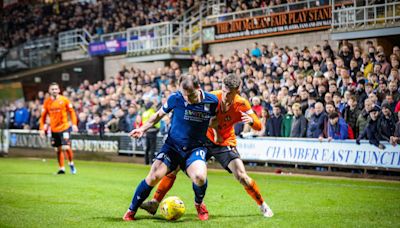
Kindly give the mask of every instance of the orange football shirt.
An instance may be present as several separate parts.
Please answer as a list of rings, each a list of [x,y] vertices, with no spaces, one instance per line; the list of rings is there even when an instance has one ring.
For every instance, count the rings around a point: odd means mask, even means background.
[[[254,112],[251,107],[249,102],[244,98],[239,95],[236,95],[232,104],[229,109],[225,112],[222,111],[220,107],[222,99],[222,90],[210,92],[215,95],[216,95],[220,103],[218,107],[216,116],[218,125],[217,133],[222,137],[222,141],[216,143],[214,132],[212,128],[208,128],[207,136],[214,144],[222,146],[237,146],[236,138],[234,130],[234,124],[241,122],[242,112],[246,113],[253,118],[253,123],[252,128],[256,130],[261,130],[261,123],[258,117]]]
[[[61,132],[67,130],[70,126],[68,120],[68,112],[70,116],[73,125],[77,125],[77,120],[76,115],[71,103],[66,97],[59,95],[55,100],[50,97],[44,101],[42,114],[40,120],[40,129],[43,130],[45,123],[47,115],[49,115],[50,121],[50,127],[52,132]]]

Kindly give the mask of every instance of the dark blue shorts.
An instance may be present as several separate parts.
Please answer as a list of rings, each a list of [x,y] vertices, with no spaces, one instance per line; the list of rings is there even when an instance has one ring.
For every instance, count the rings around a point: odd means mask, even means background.
[[[167,143],[165,143],[162,147],[159,153],[157,154],[155,159],[159,160],[166,164],[170,171],[175,171],[179,166],[181,170],[185,171],[194,161],[200,160],[206,163],[206,157],[207,151],[206,147],[198,147],[184,151],[176,147],[172,146]]]

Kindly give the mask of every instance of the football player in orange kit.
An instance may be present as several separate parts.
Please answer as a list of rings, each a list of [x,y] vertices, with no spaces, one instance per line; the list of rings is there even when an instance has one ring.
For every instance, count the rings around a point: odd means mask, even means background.
[[[59,95],[60,91],[59,85],[56,83],[50,83],[49,89],[50,97],[44,101],[42,114],[40,120],[40,135],[45,138],[45,132],[48,127],[46,124],[46,118],[48,114],[50,121],[50,127],[52,136],[51,140],[52,146],[56,148],[59,166],[59,170],[56,174],[65,174],[64,160],[64,156],[63,152],[65,151],[67,158],[69,162],[70,169],[72,174],[76,174],[77,171],[74,165],[73,158],[73,153],[70,144],[70,136],[69,131],[70,125],[68,121],[68,113],[72,123],[72,129],[74,132],[78,132],[77,124],[77,120],[76,115],[71,103],[65,96]]]
[[[243,163],[236,148],[236,138],[233,125],[241,121],[248,124],[255,130],[261,130],[261,123],[259,119],[252,109],[248,101],[239,95],[239,90],[241,83],[241,78],[231,73],[223,79],[223,85],[222,90],[211,92],[217,96],[220,104],[218,108],[216,117],[218,123],[217,130],[210,128],[208,129],[207,136],[210,142],[207,146],[208,151],[207,156],[209,157],[213,156],[229,173],[233,173],[235,177],[244,187],[246,191],[256,202],[260,209],[264,217],[273,217],[273,212],[265,202],[254,180],[248,176]],[[152,200],[142,203],[141,208],[154,215],[158,208],[159,204],[166,194],[171,188],[176,178],[177,171],[170,173],[162,179],[154,195]]]

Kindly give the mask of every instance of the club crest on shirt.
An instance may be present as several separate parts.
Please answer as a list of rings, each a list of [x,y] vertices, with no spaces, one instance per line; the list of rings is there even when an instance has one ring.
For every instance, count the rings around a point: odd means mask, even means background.
[[[204,110],[208,112],[209,110],[210,112],[210,104],[204,104]]]

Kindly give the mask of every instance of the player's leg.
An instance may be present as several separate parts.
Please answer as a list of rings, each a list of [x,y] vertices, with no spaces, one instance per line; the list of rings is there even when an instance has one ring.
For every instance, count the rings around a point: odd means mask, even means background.
[[[63,151],[65,151],[66,156],[68,160],[68,163],[70,168],[71,174],[76,174],[77,172],[77,170],[74,164],[73,157],[73,153],[72,149],[70,145],[70,134],[68,131],[64,131],[61,135],[61,142]]]
[[[62,146],[59,146],[55,148],[57,154],[57,158],[59,167],[59,172],[58,170],[57,174],[65,174],[64,159],[64,154],[62,148]]]
[[[241,159],[240,158],[236,158],[232,160],[231,160],[228,165],[229,170],[231,170],[235,177],[244,187],[247,193],[255,200],[261,211],[265,217],[271,217],[273,216],[273,212],[265,202],[256,183],[253,179],[248,176],[243,163]]]
[[[193,183],[193,188],[195,195],[195,206],[198,213],[199,220],[208,220],[209,215],[203,200],[206,193],[207,185],[207,178],[206,155],[206,148],[198,148],[193,150],[186,162],[186,170],[185,168],[187,174],[191,179]]]
[[[64,160],[64,156],[62,148],[61,138],[61,134],[56,132],[52,132],[51,143],[51,144],[55,149],[57,156],[58,163],[59,167],[57,174],[65,174]]]
[[[153,187],[171,170],[175,170],[177,168],[177,164],[181,161],[178,160],[179,158],[174,157],[174,151],[166,144],[164,144],[154,163],[152,165],[148,175],[146,177],[137,187],[133,196],[131,204],[128,210],[124,215],[123,219],[127,221],[134,220],[134,216],[136,212],[139,207],[146,199],[149,195]]]
[[[143,202],[149,195],[153,187],[160,181],[162,177],[166,175],[168,171],[168,168],[166,164],[159,160],[157,160],[152,164],[150,172],[148,174],[145,179],[143,179],[137,187],[128,210],[125,214],[123,218],[125,221],[134,220],[134,216],[139,207]]]
[[[175,181],[177,173],[178,173],[180,169],[179,168],[176,170],[171,172],[162,178],[159,184],[158,185],[157,189],[154,194],[152,199],[148,201],[142,203],[140,207],[141,208],[145,210],[149,213],[153,215],[157,212],[158,207],[160,203],[167,193],[172,187]]]

